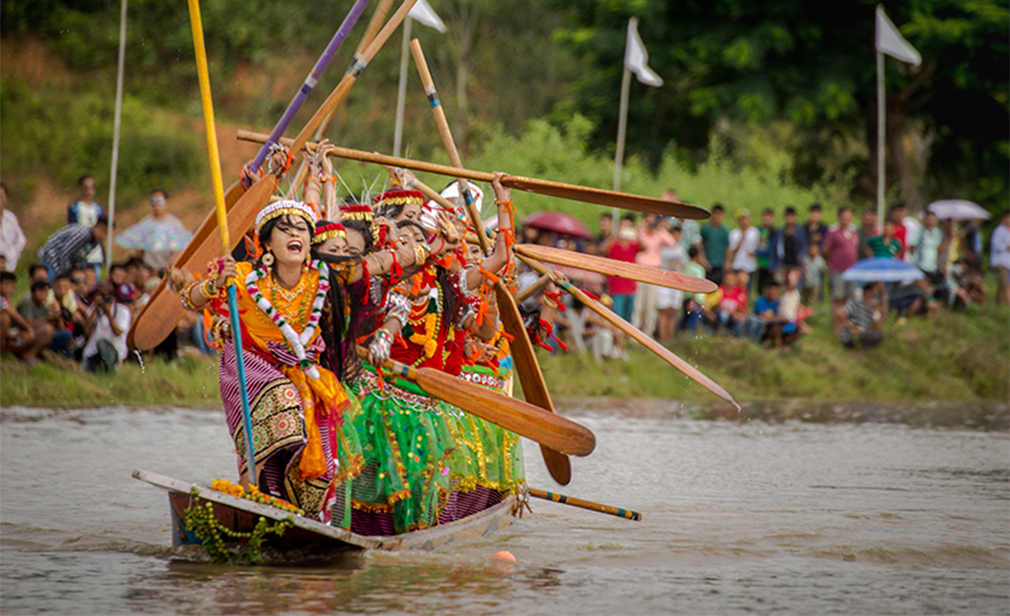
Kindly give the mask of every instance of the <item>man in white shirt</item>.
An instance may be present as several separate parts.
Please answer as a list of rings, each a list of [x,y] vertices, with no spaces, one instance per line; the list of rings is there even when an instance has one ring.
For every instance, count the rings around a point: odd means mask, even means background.
[[[748,273],[751,282],[756,278],[753,274],[757,269],[756,253],[760,243],[760,231],[755,227],[751,226],[751,221],[749,211],[741,208],[736,214],[739,227],[732,230],[729,235],[729,248],[733,270],[742,270]],[[748,283],[748,295],[750,291],[750,283]]]
[[[126,336],[131,324],[132,315],[129,307],[117,300],[115,287],[107,281],[100,284],[94,297],[93,303],[85,319],[84,328],[87,340],[83,353],[84,359],[83,366],[86,372],[106,371],[115,375],[116,366],[124,360],[127,354]]]
[[[1000,223],[993,232],[990,241],[990,265],[996,271],[999,286],[996,298],[997,303],[1010,304],[1010,212],[1004,212],[1001,218]]]
[[[20,256],[26,244],[26,238],[14,213],[7,209],[8,197],[7,187],[2,183],[0,183],[0,230],[0,254],[4,259],[4,265],[5,271],[11,272],[15,271]]]

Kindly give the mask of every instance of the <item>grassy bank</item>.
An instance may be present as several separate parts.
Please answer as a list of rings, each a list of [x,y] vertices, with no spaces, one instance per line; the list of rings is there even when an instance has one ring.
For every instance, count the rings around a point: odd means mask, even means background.
[[[859,357],[843,349],[831,333],[825,314],[811,320],[815,331],[787,353],[759,347],[750,342],[729,337],[678,338],[672,349],[718,382],[740,401],[800,399],[812,401],[957,401],[961,402],[1004,401],[1010,399],[1010,310],[1004,307],[989,306],[964,313],[941,313],[936,321],[888,322],[884,345]],[[134,365],[123,366],[115,377],[85,374],[78,369],[43,364],[33,369],[8,359],[0,367],[0,406],[75,407],[122,405],[133,406],[171,405],[212,407],[219,405],[216,364],[210,360],[186,358],[174,366],[153,360],[143,369]],[[631,349],[629,362],[596,363],[590,355],[564,354],[540,356],[542,368],[555,399],[596,396],[712,401],[716,398],[647,351]]]

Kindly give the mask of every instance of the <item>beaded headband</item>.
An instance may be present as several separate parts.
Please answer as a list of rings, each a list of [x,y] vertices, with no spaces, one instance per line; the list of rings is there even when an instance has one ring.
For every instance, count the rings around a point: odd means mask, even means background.
[[[315,233],[312,240],[313,245],[321,244],[334,237],[347,238],[346,229],[342,224],[325,221],[320,221],[315,228]]]
[[[373,208],[377,210],[389,205],[405,205],[409,204],[422,205],[425,201],[425,195],[419,191],[399,189],[392,189],[378,195],[373,199]]]
[[[372,207],[367,204],[345,204],[340,206],[340,213],[342,218],[350,220],[362,220],[370,223],[374,217],[374,213]]]
[[[257,215],[256,222],[256,228],[258,233],[266,223],[281,216],[290,215],[300,216],[309,222],[311,229],[316,224],[317,218],[311,207],[304,203],[291,200],[282,200],[268,205]]]

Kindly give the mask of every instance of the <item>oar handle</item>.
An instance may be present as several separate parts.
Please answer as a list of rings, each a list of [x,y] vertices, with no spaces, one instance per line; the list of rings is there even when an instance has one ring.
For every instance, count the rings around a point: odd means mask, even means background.
[[[528,493],[534,497],[603,513],[635,521],[641,521],[642,517],[641,513],[631,510],[624,509],[571,497],[565,495],[537,489],[533,488],[528,488]]]
[[[388,358],[383,362],[382,367],[412,381],[416,381],[418,377],[417,369]],[[369,350],[357,344],[356,349],[357,355],[362,359],[369,360]]]
[[[521,304],[546,288],[552,281],[552,276],[544,274],[533,284],[522,290],[516,297],[517,304]]]
[[[366,67],[386,41],[405,18],[417,0],[405,0],[403,4],[384,26],[363,52],[357,56],[336,88],[317,111],[295,139],[292,146],[293,153],[300,151],[313,132],[336,107],[356,79]]]
[[[436,121],[438,129],[452,166],[461,169],[462,163],[455,143],[441,104],[422,49],[418,39],[413,39],[410,43],[411,51]],[[466,206],[466,210],[477,233],[478,239],[482,251],[486,256],[492,250],[484,229],[483,222],[477,209],[474,197],[464,177],[458,177],[460,192]]]

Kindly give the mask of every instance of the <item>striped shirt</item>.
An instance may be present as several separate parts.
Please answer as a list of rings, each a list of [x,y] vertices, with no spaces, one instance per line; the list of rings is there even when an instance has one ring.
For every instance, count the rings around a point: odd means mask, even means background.
[[[38,251],[38,255],[44,263],[52,269],[54,277],[69,272],[75,265],[86,265],[87,254],[97,246],[91,227],[75,224],[70,224],[52,235],[42,248]]]
[[[844,311],[850,323],[854,326],[859,328],[863,331],[869,331],[875,325],[874,311],[870,306],[863,301],[851,297],[844,306]],[[840,341],[844,344],[848,344],[856,337],[856,333],[851,330],[847,327],[843,327],[839,335]]]

